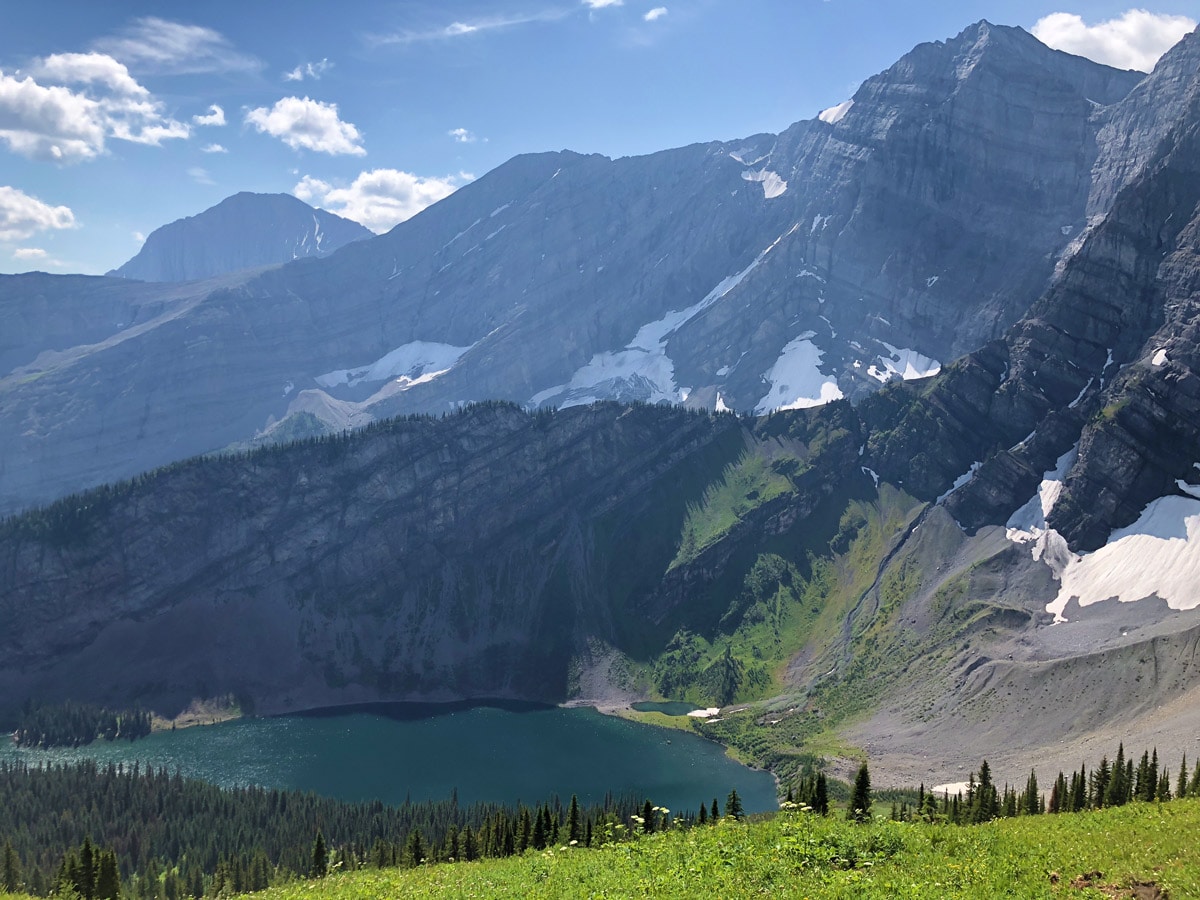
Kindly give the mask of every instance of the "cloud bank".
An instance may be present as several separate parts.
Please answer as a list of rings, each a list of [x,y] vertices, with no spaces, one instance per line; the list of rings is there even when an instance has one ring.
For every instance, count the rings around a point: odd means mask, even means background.
[[[1032,34],[1048,46],[1118,68],[1149,72],[1165,52],[1197,26],[1196,21],[1185,16],[1158,14],[1139,9],[1132,9],[1116,18],[1088,26],[1080,15],[1062,12],[1054,13],[1037,21],[1031,30]]]
[[[0,186],[0,241],[24,240],[39,231],[68,229],[77,226],[73,212],[66,206],[53,207],[11,186]]]
[[[444,178],[425,178],[396,169],[376,169],[360,173],[351,185],[340,188],[306,174],[292,191],[299,199],[360,223],[377,233],[381,233],[410,218],[425,208],[453,193],[462,184],[472,179],[465,173]]]

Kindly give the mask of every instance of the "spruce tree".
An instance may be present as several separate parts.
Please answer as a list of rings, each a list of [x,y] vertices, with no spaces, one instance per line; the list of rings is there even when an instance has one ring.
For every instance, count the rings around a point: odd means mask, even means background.
[[[405,865],[412,867],[416,867],[422,864],[426,857],[426,847],[420,829],[414,827],[409,833],[405,848]]]
[[[1177,778],[1175,796],[1178,798],[1183,798],[1188,796],[1188,788],[1189,790],[1186,752],[1181,762],[1179,773]]]
[[[710,824],[715,824],[720,818],[720,812],[717,799],[714,798],[711,805],[710,820]]]
[[[1026,786],[1025,807],[1023,811],[1026,814],[1033,815],[1039,814],[1041,810],[1040,802],[1040,794],[1037,780],[1035,772],[1031,769],[1030,775]]]
[[[324,837],[322,832],[318,830],[312,849],[311,860],[311,876],[314,878],[323,878],[327,874],[328,864],[328,853]]]
[[[816,813],[823,816],[827,815],[829,811],[829,802],[826,777],[823,773],[818,773],[816,780],[813,803],[811,805]]]
[[[567,819],[568,835],[568,841],[578,844],[582,837],[580,821],[580,811],[577,796],[573,794],[571,798]]]
[[[871,795],[870,780],[867,762],[865,760],[861,765],[856,776],[855,783],[850,803],[847,809],[847,820],[860,823],[865,822],[870,818]]]
[[[0,871],[0,885],[6,892],[15,893],[22,888],[21,868],[20,861],[12,845],[11,840],[6,840],[3,853],[3,862]]]
[[[727,797],[725,808],[725,816],[737,820],[743,819],[744,815],[742,803],[736,789],[732,789]]]
[[[697,825],[705,825],[708,821],[708,814],[706,805],[701,802],[697,819]]]
[[[99,900],[118,900],[120,893],[120,879],[115,851],[99,851],[94,896]],[[264,881],[263,890],[268,885]]]

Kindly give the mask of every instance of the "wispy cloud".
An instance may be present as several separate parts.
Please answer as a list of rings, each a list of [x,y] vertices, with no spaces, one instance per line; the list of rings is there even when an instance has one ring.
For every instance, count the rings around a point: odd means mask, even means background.
[[[451,130],[447,133],[458,143],[474,143],[479,139],[476,135],[468,129],[459,127]]]
[[[218,143],[211,143],[201,148],[201,152],[212,154],[224,154],[230,152],[224,146]]]
[[[340,119],[337,105],[313,100],[306,96],[302,99],[293,96],[281,99],[270,108],[255,108],[246,113],[245,122],[255,127],[258,131],[278,138],[294,149],[304,149],[335,155],[365,155],[366,151],[361,145],[361,135],[356,126]]]
[[[401,45],[442,40],[499,30],[530,24],[560,21],[571,15],[572,10],[559,8],[521,15],[499,16],[485,17],[467,21],[455,21],[447,25],[431,29],[417,30],[405,30],[383,36],[368,36],[368,42],[378,45]]]
[[[582,0],[583,4],[590,9],[594,10],[603,8],[623,6],[624,0]]]
[[[187,173],[193,180],[199,184],[207,186],[211,186],[216,184],[207,170],[201,167],[191,167],[187,169]]]
[[[306,79],[319,80],[334,65],[326,57],[317,62],[307,62],[296,66],[293,70],[283,73],[283,80],[288,81],[299,82]]]
[[[1142,9],[1132,9],[1115,18],[1089,26],[1080,15],[1060,12],[1043,17],[1031,28],[1032,34],[1048,46],[1119,68],[1150,71],[1165,52],[1197,26],[1196,19],[1178,15],[1155,14]]]
[[[116,34],[93,42],[94,48],[110,55],[139,70],[161,74],[191,74],[259,71],[263,63],[254,57],[240,52],[219,32],[210,28],[150,16],[137,19]]]
[[[643,17],[644,21],[649,22],[655,21],[669,14],[669,10],[665,7],[656,7],[645,13]]]

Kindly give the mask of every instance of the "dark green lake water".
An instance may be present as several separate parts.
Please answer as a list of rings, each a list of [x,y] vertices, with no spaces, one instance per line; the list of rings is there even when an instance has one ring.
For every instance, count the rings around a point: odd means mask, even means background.
[[[776,809],[775,780],[765,772],[751,770],[729,759],[719,745],[689,734],[634,723],[585,709],[474,706],[381,705],[272,718],[255,718],[155,734],[133,743],[98,741],[86,747],[43,751],[0,746],[0,759],[64,763],[81,759],[148,764],[227,786],[252,784],[306,790],[351,801],[379,799],[392,805],[411,799],[446,799],[456,788],[460,801],[537,802],[555,793],[565,798],[578,793],[581,802],[600,802],[606,793],[635,792],[675,811],[692,810],[736,787],[748,812]]]

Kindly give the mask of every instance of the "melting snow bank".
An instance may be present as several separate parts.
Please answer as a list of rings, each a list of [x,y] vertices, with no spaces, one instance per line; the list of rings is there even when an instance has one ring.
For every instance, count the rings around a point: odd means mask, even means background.
[[[720,713],[720,708],[707,708],[705,709],[697,709],[687,713],[688,717],[705,719],[703,718],[712,718]]]
[[[969,482],[982,465],[982,461],[974,461],[967,471],[957,477],[950,488],[937,498],[936,503],[940,504],[957,490]]]
[[[395,378],[409,386],[431,380],[449,369],[473,346],[460,347],[434,342],[416,341],[402,345],[371,364],[353,369],[336,370],[316,377],[316,381],[322,388],[331,388],[341,385],[355,386],[365,382],[379,382]]]
[[[764,414],[774,410],[809,408],[826,404],[843,397],[836,380],[821,373],[819,366],[823,358],[823,352],[811,342],[816,333],[810,331],[802,334],[784,347],[780,357],[764,377],[771,385],[770,391],[760,400],[755,409],[756,414]]]
[[[1091,554],[1072,554],[1062,536],[1047,526],[1046,519],[1060,496],[1065,475],[1075,460],[1077,447],[1058,459],[1055,469],[1047,473],[1033,498],[1010,517],[1005,536],[1017,543],[1032,544],[1033,559],[1045,561],[1060,582],[1059,594],[1046,608],[1058,622],[1066,621],[1063,614],[1072,597],[1083,607],[1114,598],[1127,603],[1157,595],[1173,609],[1184,610],[1200,607],[1200,507],[1200,488],[1179,480],[1178,487],[1190,496],[1166,496],[1150,502],[1134,524],[1113,532],[1105,546]]]
[[[786,192],[788,185],[787,181],[783,180],[776,172],[765,169],[756,172],[742,171],[742,178],[747,181],[761,183],[764,193],[765,199],[772,199],[782,195]]]
[[[651,403],[663,401],[683,402],[690,390],[676,385],[673,362],[666,353],[667,342],[675,331],[737,287],[783,239],[798,230],[798,224],[780,236],[741,271],[724,279],[697,303],[683,310],[669,312],[660,319],[642,326],[629,344],[621,351],[596,353],[589,362],[575,372],[570,381],[539,392],[528,403],[536,408],[551,401],[561,409],[605,399],[636,399]]]

